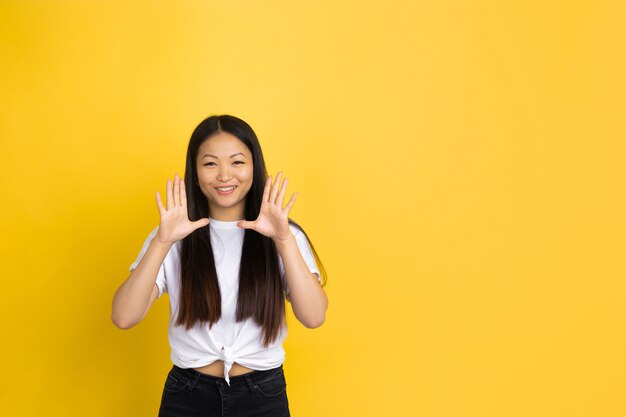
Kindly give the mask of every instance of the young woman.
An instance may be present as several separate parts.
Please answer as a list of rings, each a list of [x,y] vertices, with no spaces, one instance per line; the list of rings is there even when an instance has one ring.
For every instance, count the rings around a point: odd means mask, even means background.
[[[281,182],[282,172],[277,174],[274,182],[268,177],[261,148],[255,133],[246,122],[233,116],[221,115],[208,117],[195,128],[188,145],[184,181],[175,175],[173,182],[167,179],[165,207],[158,192],[155,197],[161,220],[145,241],[137,258],[130,267],[131,274],[113,296],[112,321],[118,328],[129,329],[143,320],[156,298],[168,292],[170,303],[169,339],[173,366],[166,377],[158,416],[290,416],[283,365],[285,355],[282,344],[286,337],[285,300],[289,301],[296,318],[307,328],[317,328],[324,322],[328,301],[324,289],[326,274],[315,250],[303,229],[288,216],[297,196],[295,192],[284,207],[287,177]]]

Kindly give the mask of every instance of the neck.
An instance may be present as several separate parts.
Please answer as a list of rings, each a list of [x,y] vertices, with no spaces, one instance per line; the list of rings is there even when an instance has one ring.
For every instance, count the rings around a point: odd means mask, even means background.
[[[216,220],[221,221],[236,221],[245,220],[245,216],[243,207],[230,207],[226,208],[218,207],[209,207],[209,217]]]

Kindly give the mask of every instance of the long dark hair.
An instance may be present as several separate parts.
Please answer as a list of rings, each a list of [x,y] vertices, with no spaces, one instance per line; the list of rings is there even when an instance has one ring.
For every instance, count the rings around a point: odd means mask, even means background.
[[[279,270],[278,254],[274,241],[251,229],[245,229],[239,273],[239,288],[235,319],[239,322],[251,317],[263,330],[263,344],[266,348],[277,338],[282,324],[285,319],[285,297]],[[181,241],[181,285],[177,325],[184,325],[188,329],[199,323],[208,323],[210,327],[219,320],[221,313],[221,297],[210,236],[210,224],[195,230]],[[219,132],[226,132],[240,139],[252,153],[253,163],[253,183],[245,198],[245,220],[255,221],[260,211],[267,172],[260,144],[254,131],[245,121],[231,115],[213,115],[202,121],[193,132],[187,149],[185,173],[184,177],[189,220],[194,221],[210,216],[207,198],[202,192],[198,183],[196,159],[200,145],[211,136]],[[288,222],[302,231],[309,242],[321,274],[323,286],[326,282],[326,273],[308,236],[297,223],[290,218]]]

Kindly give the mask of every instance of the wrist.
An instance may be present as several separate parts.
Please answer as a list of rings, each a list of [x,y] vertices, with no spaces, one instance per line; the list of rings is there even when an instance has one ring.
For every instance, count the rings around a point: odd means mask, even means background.
[[[290,231],[286,237],[278,238],[280,237],[275,236],[273,239],[277,247],[279,248],[287,246],[296,241],[295,236]]]
[[[155,246],[161,249],[168,250],[171,248],[174,242],[164,242],[159,239],[158,236],[155,236],[151,243]]]

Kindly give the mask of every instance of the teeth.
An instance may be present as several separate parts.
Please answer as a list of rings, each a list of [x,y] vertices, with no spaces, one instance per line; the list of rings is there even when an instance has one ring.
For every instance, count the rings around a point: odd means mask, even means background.
[[[216,189],[222,191],[227,191],[232,190],[236,187],[234,186],[226,188],[217,188],[216,186]]]

